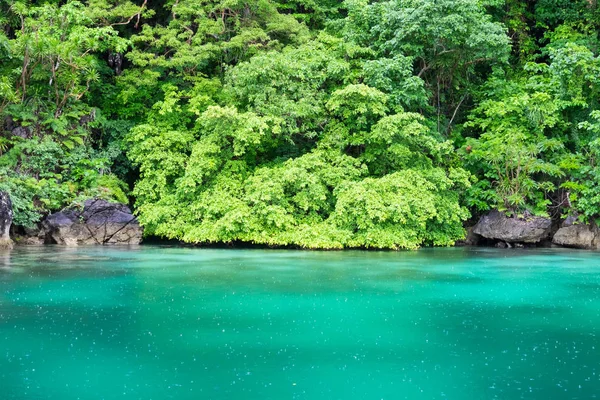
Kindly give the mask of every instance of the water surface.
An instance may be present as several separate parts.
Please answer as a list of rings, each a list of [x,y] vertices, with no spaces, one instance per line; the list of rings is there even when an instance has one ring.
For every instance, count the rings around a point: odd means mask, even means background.
[[[71,249],[48,247],[21,248],[0,255],[0,399],[507,399],[591,399],[600,397],[600,253],[564,250],[425,249],[417,252],[305,252],[301,251],[193,249],[143,246],[136,248],[95,247]]]

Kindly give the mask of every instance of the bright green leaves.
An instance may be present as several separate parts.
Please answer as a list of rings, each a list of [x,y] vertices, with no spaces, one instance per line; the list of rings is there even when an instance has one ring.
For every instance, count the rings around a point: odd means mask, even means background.
[[[500,65],[507,62],[510,49],[505,27],[493,21],[479,0],[391,0],[380,2],[353,1],[348,3],[349,10],[344,33],[347,38],[373,51],[377,59],[365,64],[366,82],[384,91],[393,93],[392,107],[403,106],[414,112],[428,101],[437,119],[438,132],[442,133],[450,130],[470,89],[481,77],[475,73],[477,66]],[[430,92],[425,94],[423,87]]]
[[[196,243],[242,241],[273,245],[294,245],[313,248],[371,247],[378,248],[414,248],[424,243],[448,245],[463,236],[461,222],[469,213],[458,204],[455,183],[442,169],[422,170],[405,170],[377,179],[363,179],[367,172],[356,159],[335,152],[319,150],[277,165],[261,167],[252,172],[226,163],[209,184],[182,208],[180,202],[173,202],[173,196],[164,196],[154,205],[140,205],[140,220],[155,233]],[[171,208],[177,208],[181,212],[175,213]]]
[[[149,116],[150,123],[132,129],[130,157],[140,168],[141,178],[135,186],[139,217],[149,233],[195,243],[240,241],[272,245],[292,245],[314,248],[373,247],[380,248],[414,248],[424,244],[449,245],[463,235],[461,223],[469,214],[459,204],[456,189],[468,187],[468,174],[459,168],[453,168],[452,146],[431,132],[431,124],[420,114],[403,111],[402,104],[424,104],[423,80],[410,78],[411,60],[399,57],[378,62],[360,59],[367,51],[323,33],[317,38],[298,45],[260,53],[226,70],[222,92],[214,81],[197,77],[195,89],[164,89],[163,100],[156,102]],[[367,190],[372,201],[353,201],[356,191]],[[172,143],[167,139],[181,137],[189,132],[184,141]],[[389,217],[372,217],[387,212]],[[376,87],[365,84],[362,80],[372,82]]]
[[[517,213],[527,210],[541,215],[548,214],[548,207],[552,205],[557,212],[568,211],[567,190],[571,191],[574,199],[590,186],[588,178],[582,178],[589,183],[583,184],[581,178],[588,173],[580,151],[589,152],[589,143],[598,136],[593,127],[593,109],[597,106],[598,82],[598,59],[591,50],[579,43],[580,34],[567,27],[562,27],[550,35],[553,40],[545,49],[549,56],[549,64],[529,63],[524,66],[525,73],[508,81],[504,77],[492,78],[486,86],[486,97],[473,112],[471,120],[466,126],[478,128],[483,134],[476,140],[466,140],[467,160],[481,179],[469,192],[468,204],[482,211],[493,207]],[[586,215],[591,208],[585,204]],[[574,200],[572,206],[579,207]]]
[[[221,171],[225,164],[232,161],[239,161],[245,165],[254,166],[262,152],[267,151],[280,132],[279,119],[265,117],[261,117],[253,113],[239,113],[234,107],[210,107],[200,117],[197,122],[200,130],[199,139],[193,146],[191,153],[186,165],[185,172],[179,183],[183,189],[186,197],[190,195],[192,188],[206,184],[217,172]]]
[[[443,142],[432,135],[431,129],[425,125],[425,118],[418,114],[401,112],[381,119],[364,139],[365,150],[361,157],[368,166],[371,173],[376,176],[380,176],[390,172],[409,168],[428,169],[434,166],[447,165],[454,147],[448,142]]]
[[[508,131],[501,132],[491,132],[483,134],[477,141],[469,141],[468,146],[471,152],[469,156],[470,160],[481,168],[485,179],[491,183],[487,185],[476,185],[474,190],[470,193],[472,197],[469,201],[469,205],[477,207],[487,204],[497,209],[515,212],[521,212],[527,210],[540,215],[545,215],[548,204],[548,195],[557,188],[551,179],[564,176],[563,171],[553,163],[545,160],[552,159],[553,152],[562,150],[563,146],[561,142],[528,135],[518,130]],[[484,210],[490,207],[482,206]]]
[[[372,87],[380,90],[388,95],[390,107],[398,111],[403,108],[416,109],[427,105],[428,98],[423,79],[413,75],[413,58],[403,56],[398,54],[391,58],[381,58],[366,61],[363,66],[365,79],[365,83]]]
[[[365,131],[370,129],[373,124],[387,112],[387,96],[378,90],[359,83],[358,85],[350,85],[333,93],[327,104],[328,109],[332,115],[338,118],[348,127],[349,131],[358,135],[355,139],[350,138],[350,144],[354,144],[361,143]]]
[[[247,164],[241,161],[225,161],[211,176],[210,182],[203,185],[202,189],[191,197],[164,195],[154,203],[140,204],[140,219],[152,232],[169,237],[177,237],[189,242],[248,241],[257,243],[285,245],[292,244],[313,247],[310,243],[300,240],[317,224],[324,224],[334,205],[333,191],[336,186],[347,180],[357,179],[366,171],[351,157],[318,151],[277,165],[260,167],[253,171],[247,168]],[[184,177],[175,183],[181,193],[193,179],[189,169],[210,168],[208,164],[198,165],[198,160],[202,158],[192,154]],[[206,151],[207,146],[198,146],[193,149],[199,152]],[[331,240],[318,235],[323,244]],[[331,245],[322,247],[340,247]]]
[[[549,132],[559,124],[558,105],[551,96],[544,92],[528,92],[526,85],[513,84],[502,89],[503,95],[499,100],[484,100],[475,111],[469,126],[477,127],[484,132],[477,140],[467,140],[468,160],[478,171],[487,183],[480,182],[471,190],[468,202],[470,206],[484,210],[492,208],[514,212],[530,211],[545,216],[548,204],[547,197],[556,187],[552,180],[563,176],[563,172],[551,162],[555,154],[563,149],[563,143],[546,137]]]
[[[140,180],[136,186],[134,193],[140,204],[158,199],[169,192],[169,187],[185,168],[188,153],[191,149],[194,138],[192,133],[169,129],[165,127],[160,127],[149,125],[140,125],[132,129],[128,137],[129,149],[128,156],[134,164],[138,165],[140,169]]]
[[[326,88],[338,86],[351,67],[342,57],[341,51],[329,48],[327,44],[320,41],[312,41],[296,48],[287,48],[280,52],[269,52],[255,56],[248,62],[240,64],[229,71],[226,78],[227,88],[233,97],[233,101],[242,109],[251,110],[260,115],[270,115],[284,119],[282,128],[289,139],[295,136],[314,137],[322,130],[326,120],[326,110],[324,106],[328,96]]]
[[[270,231],[281,237],[289,236],[286,242],[293,243],[293,235],[289,235],[290,231],[295,230],[299,226],[323,223],[332,210],[335,200],[333,193],[334,189],[342,182],[359,178],[364,172],[356,161],[349,157],[331,152],[316,151],[276,166],[260,168],[247,181],[245,191],[245,198],[249,207],[253,210],[258,222],[264,231]]]
[[[197,198],[205,187],[218,178],[218,173],[237,165],[246,170],[246,164],[254,165],[262,145],[269,149],[269,144],[279,132],[278,122],[275,118],[260,117],[252,113],[239,113],[235,108],[211,106],[196,121],[196,133],[163,125],[141,125],[133,129],[128,137],[130,147],[129,158],[140,167],[140,179],[134,192],[141,206],[146,205],[142,210],[150,209],[154,219],[148,221],[159,221],[159,214],[147,203],[162,202],[167,198],[174,202],[180,201],[184,204]],[[235,169],[229,172],[241,173]],[[145,214],[141,210],[142,220]]]
[[[347,245],[351,247],[400,248],[414,248],[423,243],[438,245],[451,245],[464,234],[462,228],[462,220],[469,216],[468,211],[459,205],[453,183],[442,169],[418,170],[409,169],[387,175],[381,178],[368,178],[359,182],[346,184],[339,189],[335,212],[332,217],[338,226],[354,233]]]
[[[292,95],[274,78],[270,88],[261,75],[247,74],[248,65],[241,65],[230,77],[231,90],[248,111],[242,112],[233,107],[209,106],[195,121],[195,138],[172,142],[170,138],[180,137],[183,133],[149,126],[135,128],[130,135],[132,160],[140,165],[142,176],[136,187],[139,217],[150,233],[195,243],[241,241],[272,245],[292,245],[314,248],[372,247],[379,248],[415,248],[423,244],[449,245],[463,236],[461,223],[469,214],[458,202],[458,192],[469,185],[467,173],[459,168],[449,168],[451,145],[433,136],[423,117],[414,113],[387,114],[386,94],[362,84],[349,85],[330,94],[319,92],[310,79],[297,81],[297,91],[314,90],[317,98],[330,98],[327,102],[321,101],[322,119],[331,121],[324,127],[324,140],[317,142],[316,149],[283,161],[277,155],[283,140],[291,134],[283,112],[283,118],[274,116],[278,105],[286,106],[286,98]],[[295,73],[277,75],[268,69],[285,65],[284,58],[265,69],[266,76],[295,78]],[[347,151],[349,146],[359,148],[360,152]],[[270,94],[262,98],[260,87]]]
[[[268,122],[273,122],[268,118],[262,118],[253,113],[238,113],[236,109],[229,107],[224,108],[220,107],[210,107],[201,117],[200,123],[203,137],[207,137],[214,138],[221,148],[229,147],[230,157],[225,158],[237,158],[257,148],[267,134],[277,134],[279,130],[277,126],[269,126]],[[251,156],[256,153],[250,152]]]
[[[321,143],[324,146],[340,149],[354,156],[358,156],[363,152],[365,141],[372,127],[381,117],[385,116],[388,110],[387,105],[387,96],[381,91],[362,84],[354,84],[334,91],[326,104],[331,120]]]
[[[172,16],[166,25],[145,25],[140,33],[131,38],[135,46],[127,56],[136,66],[171,69],[191,75],[210,72],[210,67],[216,63],[219,68],[226,64],[235,63],[249,58],[260,50],[278,48],[283,44],[304,40],[307,35],[306,28],[289,16],[279,14],[273,4],[266,0],[249,2],[205,0],[200,1],[182,0],[166,6]]]

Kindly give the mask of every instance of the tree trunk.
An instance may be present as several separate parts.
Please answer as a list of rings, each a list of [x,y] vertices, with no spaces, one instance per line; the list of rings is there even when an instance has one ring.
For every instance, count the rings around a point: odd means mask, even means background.
[[[9,236],[9,233],[12,222],[13,216],[12,204],[9,196],[7,192],[0,191],[0,249],[5,248],[12,248],[12,242]]]

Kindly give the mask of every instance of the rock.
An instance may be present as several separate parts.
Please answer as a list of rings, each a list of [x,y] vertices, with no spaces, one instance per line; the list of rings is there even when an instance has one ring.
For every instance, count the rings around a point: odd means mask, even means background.
[[[465,227],[466,234],[464,239],[463,240],[459,240],[456,242],[456,246],[477,246],[480,242],[482,238],[478,235],[473,232],[475,226]]]
[[[472,227],[468,227],[466,230],[466,236],[464,241],[465,245],[471,246],[475,246],[479,244],[481,240],[482,239],[480,235],[476,234],[474,231],[475,227],[474,226]]]
[[[13,217],[12,203],[9,194],[3,191],[0,191],[0,249],[12,248],[13,243],[9,236],[10,228],[12,223]]]
[[[19,245],[42,245],[46,243],[46,232],[42,225],[40,224],[30,228],[28,227],[17,227],[13,232],[13,238],[15,242]]]
[[[578,218],[578,216],[576,215],[570,215],[562,222],[561,227],[568,227],[573,225],[577,222]]]
[[[108,63],[110,67],[114,69],[115,73],[117,76],[121,74],[122,70],[122,66],[124,59],[123,54],[121,53],[114,53],[110,52],[108,58]]]
[[[29,129],[26,127],[17,127],[13,129],[12,129],[11,133],[14,137],[15,136],[25,139],[29,138],[31,135]]]
[[[554,244],[566,247],[571,247],[585,249],[600,249],[600,236],[597,227],[584,224],[579,224],[577,225],[570,225],[561,227],[555,234],[552,240],[553,244]]]
[[[504,213],[494,210],[486,215],[482,216],[473,231],[475,233],[488,239],[499,240],[509,243],[538,243],[549,237],[552,230],[552,221],[548,218],[531,216],[527,218],[521,218],[507,217]]]
[[[131,211],[125,204],[113,203],[98,199],[85,200],[83,209],[67,208],[57,213],[49,215],[42,223],[46,236],[46,242],[67,245],[90,244],[140,244],[142,237],[142,229],[136,217],[132,215]]]

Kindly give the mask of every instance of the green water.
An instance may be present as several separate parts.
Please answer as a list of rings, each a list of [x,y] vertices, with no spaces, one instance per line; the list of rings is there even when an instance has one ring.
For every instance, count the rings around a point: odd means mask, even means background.
[[[101,248],[64,249],[56,247],[18,249],[0,256],[0,399],[507,399],[590,399],[600,397],[600,253],[557,250],[428,249],[417,252],[323,252],[193,249],[142,246],[137,249]]]

